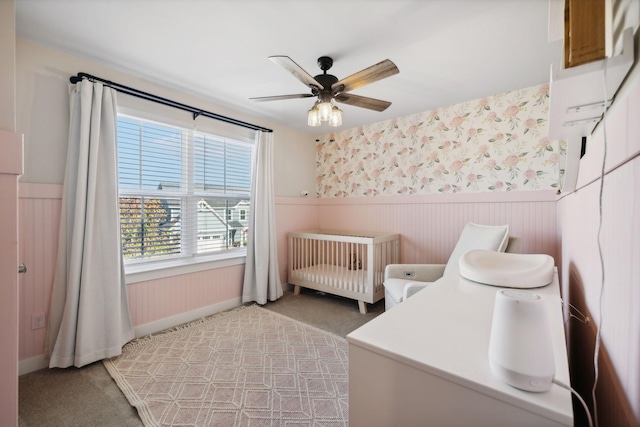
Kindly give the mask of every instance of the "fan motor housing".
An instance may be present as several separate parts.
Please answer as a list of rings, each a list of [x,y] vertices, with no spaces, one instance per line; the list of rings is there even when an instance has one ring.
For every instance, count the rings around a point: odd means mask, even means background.
[[[314,76],[314,79],[324,87],[324,90],[320,91],[318,91],[318,93],[323,92],[332,93],[332,88],[331,88],[333,84],[339,81],[339,79],[333,75],[329,74],[319,74],[321,75]]]

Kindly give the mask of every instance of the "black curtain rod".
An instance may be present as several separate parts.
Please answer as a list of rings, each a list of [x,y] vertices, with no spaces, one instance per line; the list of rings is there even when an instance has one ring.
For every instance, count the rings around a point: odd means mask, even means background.
[[[268,132],[272,132],[272,129],[266,128],[224,116],[203,110],[165,98],[135,89],[85,73],[80,72],[75,76],[70,76],[70,83],[75,84],[85,78],[94,81],[98,81],[114,89],[119,92],[134,96],[143,99],[186,111],[191,112],[194,120],[199,116],[203,116],[235,125],[259,131]]]

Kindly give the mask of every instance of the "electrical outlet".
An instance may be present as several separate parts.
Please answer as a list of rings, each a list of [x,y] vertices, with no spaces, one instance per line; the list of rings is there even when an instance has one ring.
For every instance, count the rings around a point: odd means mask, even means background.
[[[36,314],[32,314],[32,322],[31,329],[33,330],[43,328],[45,327],[45,313],[34,313]]]

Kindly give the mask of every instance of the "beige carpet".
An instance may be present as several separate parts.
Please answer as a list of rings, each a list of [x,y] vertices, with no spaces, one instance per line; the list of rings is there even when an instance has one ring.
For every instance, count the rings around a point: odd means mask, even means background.
[[[348,350],[346,341],[340,337],[257,306],[247,306],[216,315],[163,334],[139,339],[125,346],[122,356],[104,362],[105,366],[131,404],[135,407],[146,426],[348,426]]]

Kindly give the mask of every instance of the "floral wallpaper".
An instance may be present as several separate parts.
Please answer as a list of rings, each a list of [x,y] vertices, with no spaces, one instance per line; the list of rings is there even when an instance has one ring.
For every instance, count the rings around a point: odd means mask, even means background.
[[[565,144],[557,141],[549,141],[547,127],[549,92],[549,84],[510,92],[326,135],[317,141],[317,197],[343,197],[443,193],[523,191],[557,189],[560,177],[559,164],[565,153]]]

